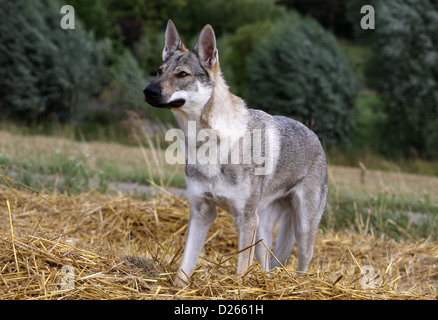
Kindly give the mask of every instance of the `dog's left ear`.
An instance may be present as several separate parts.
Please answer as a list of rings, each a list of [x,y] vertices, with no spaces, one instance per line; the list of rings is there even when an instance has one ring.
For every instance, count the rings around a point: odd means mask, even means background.
[[[218,51],[216,47],[216,39],[214,31],[211,25],[206,25],[202,30],[198,42],[195,47],[194,50],[198,55],[201,61],[201,63],[204,67],[211,68],[218,62]]]

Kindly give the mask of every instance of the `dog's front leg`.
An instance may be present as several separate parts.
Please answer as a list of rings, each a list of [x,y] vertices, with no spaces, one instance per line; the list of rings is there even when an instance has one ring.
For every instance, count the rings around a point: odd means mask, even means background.
[[[215,206],[211,203],[202,199],[191,201],[191,210],[184,252],[181,264],[176,275],[175,283],[181,287],[189,278],[195,266],[200,254],[208,231],[217,214]]]
[[[237,217],[235,221],[238,228],[239,234],[239,256],[238,261],[237,274],[244,274],[248,269],[251,265],[253,260],[255,249],[253,245],[255,240],[259,219],[258,215],[254,211],[250,214],[244,214],[241,216]]]

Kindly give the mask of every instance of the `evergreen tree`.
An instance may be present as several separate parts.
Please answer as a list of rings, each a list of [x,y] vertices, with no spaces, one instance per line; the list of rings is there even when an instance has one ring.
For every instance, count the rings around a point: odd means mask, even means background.
[[[3,1],[0,7],[0,117],[13,118],[25,122],[41,121],[51,117],[55,117],[61,120],[70,120],[79,118],[83,113],[89,97],[97,92],[100,87],[100,81],[103,73],[102,56],[87,32],[76,21],[74,30],[63,30],[60,25],[61,18],[60,7],[47,0],[35,1],[19,0],[15,1]]]
[[[251,56],[250,69],[250,81],[248,99],[251,105],[275,113],[293,117],[307,125],[316,132],[324,144],[328,145],[340,142],[348,142],[348,135],[354,127],[356,84],[355,76],[349,68],[347,59],[340,51],[335,38],[313,19],[295,16],[287,20],[281,28],[260,43]]]
[[[387,117],[381,129],[385,144],[385,150],[395,156],[404,155],[424,155],[432,157],[438,157],[438,28],[438,2],[430,0],[401,0],[397,1],[379,1],[375,9],[376,13],[376,29],[369,33],[370,40],[375,54],[370,60],[366,67],[367,85],[376,90],[384,101],[384,112]]]

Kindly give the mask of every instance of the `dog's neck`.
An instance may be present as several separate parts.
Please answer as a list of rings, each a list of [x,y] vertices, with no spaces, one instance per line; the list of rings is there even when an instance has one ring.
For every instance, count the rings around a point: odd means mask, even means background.
[[[231,93],[220,71],[215,74],[215,84],[210,98],[205,105],[192,112],[188,112],[181,109],[171,109],[177,121],[179,126],[187,137],[189,121],[196,121],[197,134],[202,129],[213,129],[219,139],[231,139],[231,144],[239,140],[245,133],[247,128],[247,118],[248,110],[244,101],[239,97]]]

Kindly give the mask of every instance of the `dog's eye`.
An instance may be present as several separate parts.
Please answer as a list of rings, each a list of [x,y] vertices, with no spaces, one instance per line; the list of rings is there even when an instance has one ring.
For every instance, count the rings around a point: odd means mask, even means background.
[[[184,71],[182,71],[178,73],[177,76],[177,77],[182,78],[183,78],[189,75],[189,74]]]
[[[157,72],[158,75],[161,76],[163,72],[163,71],[160,67]]]

